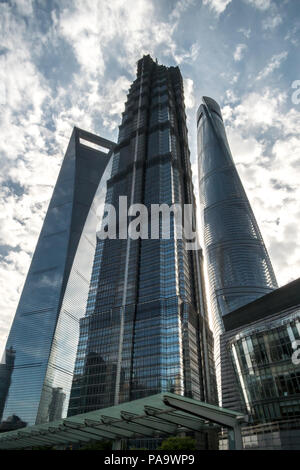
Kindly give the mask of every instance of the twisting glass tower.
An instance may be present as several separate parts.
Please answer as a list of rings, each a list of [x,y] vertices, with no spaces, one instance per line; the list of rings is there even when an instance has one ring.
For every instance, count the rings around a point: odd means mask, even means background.
[[[203,218],[204,240],[212,305],[213,327],[215,339],[215,360],[219,398],[221,394],[220,359],[219,336],[223,329],[222,317],[228,313],[268,293],[277,287],[277,283],[269,257],[256,221],[234,163],[228,143],[220,108],[218,104],[211,98],[203,97],[203,101],[198,110],[197,117],[198,139],[198,154],[200,197]]]
[[[207,401],[214,401],[214,374],[211,333],[208,327],[203,291],[201,268],[202,261],[201,252],[186,250],[186,239],[175,239],[174,215],[171,214],[171,235],[169,239],[131,239],[120,233],[117,239],[98,239],[86,314],[81,321],[81,330],[69,409],[69,415],[90,411],[164,391],[169,391]],[[119,210],[119,197],[127,197],[127,204],[143,203],[147,208],[152,204],[194,204],[184,102],[182,77],[178,68],[159,65],[148,56],[144,56],[138,63],[136,79],[130,88],[119,132],[118,144],[114,151],[112,175],[107,184],[107,202],[117,208],[117,220],[125,215],[127,221],[127,206]]]

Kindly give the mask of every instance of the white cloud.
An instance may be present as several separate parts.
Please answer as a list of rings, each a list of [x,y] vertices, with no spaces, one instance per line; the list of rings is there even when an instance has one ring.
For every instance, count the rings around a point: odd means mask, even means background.
[[[245,126],[259,128],[264,128],[273,125],[276,115],[275,111],[277,108],[279,97],[275,97],[266,89],[266,95],[254,92],[245,96],[241,103],[236,106],[234,118],[236,126]]]
[[[177,49],[179,48],[174,48],[174,50],[172,46],[173,52],[173,56],[177,64],[179,65],[183,63],[192,63],[196,61],[198,57],[200,49],[198,42],[197,42],[193,44],[192,44],[189,50],[181,51]]]
[[[300,252],[300,235],[297,229],[300,223],[300,213],[298,203],[300,196],[299,180],[300,176],[300,142],[298,130],[300,123],[300,111],[293,109],[286,112],[285,107],[287,95],[278,91],[265,88],[260,93],[252,93],[245,95],[239,103],[227,104],[222,110],[227,132],[228,138],[237,167],[259,225],[271,258],[279,284],[282,285],[300,276],[300,256],[296,254]]]
[[[287,58],[288,54],[287,50],[282,52],[282,53],[277,54],[272,57],[270,61],[264,69],[258,74],[257,79],[258,80],[264,78],[280,67],[283,61]]]
[[[87,81],[87,73],[99,81],[99,75],[103,75],[105,71],[105,56],[112,53],[114,42],[118,42],[121,48],[115,50],[115,56],[121,65],[125,65],[134,74],[136,61],[144,54],[150,53],[155,58],[157,48],[162,47],[166,56],[171,55],[178,64],[187,61],[195,61],[198,55],[199,47],[198,43],[193,44],[188,51],[178,48],[173,38],[173,34],[179,23],[181,15],[193,4],[195,0],[179,0],[175,5],[168,22],[161,21],[156,15],[156,10],[151,2],[147,0],[113,0],[109,2],[96,2],[92,0],[75,0],[71,9],[64,9],[60,15],[55,18],[57,31],[71,44]]]
[[[192,79],[188,78],[185,78],[183,79],[184,87],[185,105],[187,109],[191,109],[194,108],[195,104],[194,87],[194,83]]]
[[[261,10],[267,10],[271,5],[271,0],[246,0],[246,2]]]
[[[290,28],[287,34],[285,35],[284,40],[286,41],[290,41],[294,46],[298,46],[299,44],[299,35],[300,23],[298,22],[299,23]]]
[[[203,0],[203,4],[206,5],[207,5],[218,15],[225,11],[227,5],[231,3],[231,0]]]
[[[247,39],[249,39],[251,35],[251,28],[242,28],[238,29],[238,32],[242,33]]]
[[[12,4],[17,8],[17,10],[21,15],[26,16],[30,16],[33,12],[32,0],[12,0]]]
[[[280,15],[274,15],[276,16],[271,16],[264,20],[262,24],[263,29],[268,30],[272,30],[282,23],[282,19]]]
[[[243,59],[244,53],[247,48],[246,44],[241,43],[237,45],[234,54],[234,60],[237,61],[239,61]]]
[[[234,92],[233,90],[229,89],[225,91],[226,98],[225,102],[231,103],[231,104],[236,102],[238,101],[238,97],[237,96]],[[226,110],[225,113],[228,109],[228,111],[231,109],[230,106],[225,106]]]
[[[196,0],[178,0],[176,3],[174,8],[170,16],[171,19],[179,20],[182,14],[187,10],[193,5],[194,5]]]
[[[3,259],[1,259],[0,268],[0,290],[2,294],[0,298],[0,307],[1,311],[0,320],[0,351],[3,347],[12,321],[14,312],[20,296],[25,279],[25,276],[30,264],[30,256],[23,251],[21,252],[11,252]]]
[[[243,138],[241,134],[238,129],[229,127],[227,134],[228,140],[230,144],[231,149],[237,163],[241,163],[244,165],[251,165],[255,164],[256,160],[260,157],[264,150],[264,146],[263,143],[257,141],[254,136],[244,137]]]
[[[203,0],[204,4],[208,4],[218,13],[222,13],[225,9],[227,5],[232,1],[230,0]],[[254,7],[260,10],[264,11],[268,9],[272,6],[272,0],[244,0],[245,2]],[[248,37],[247,35],[246,33],[246,37]]]
[[[44,78],[32,61],[31,54],[30,34],[27,29],[27,24],[24,19],[13,14],[9,6],[2,4],[1,26],[2,36],[2,46],[6,51],[0,55],[0,81],[4,84],[6,92],[5,101],[0,104],[0,130],[1,134],[0,147],[1,160],[0,223],[0,242],[6,249],[1,257],[0,270],[0,280],[1,296],[0,347],[4,346],[3,342],[14,314],[31,257],[42,223],[53,185],[59,169],[60,155],[57,147],[53,147],[53,152],[49,156],[48,147],[50,131],[44,126],[43,109],[46,100],[51,100],[51,92]],[[17,7],[24,17],[29,11],[29,4],[17,1]],[[8,189],[13,185],[21,189],[21,196],[14,193],[13,189]]]
[[[278,139],[273,146],[272,151],[276,159],[274,163],[280,162],[284,160],[297,170],[298,166],[300,169],[300,138],[296,135],[282,139]],[[288,183],[298,183],[294,180],[295,176],[295,172],[292,172],[289,178]],[[289,127],[289,131],[291,130]]]

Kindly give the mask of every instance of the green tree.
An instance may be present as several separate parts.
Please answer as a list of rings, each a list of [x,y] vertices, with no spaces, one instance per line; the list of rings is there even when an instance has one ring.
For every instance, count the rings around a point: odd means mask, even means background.
[[[169,437],[162,442],[160,447],[157,449],[162,450],[196,450],[196,440],[191,437]]]

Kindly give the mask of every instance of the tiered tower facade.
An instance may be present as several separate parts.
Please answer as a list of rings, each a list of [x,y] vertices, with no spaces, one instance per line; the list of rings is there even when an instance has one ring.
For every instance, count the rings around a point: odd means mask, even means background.
[[[175,239],[174,213],[170,215],[170,239],[162,239],[161,225],[159,239],[149,239],[132,239],[121,234],[115,239],[98,239],[86,314],[81,321],[81,331],[69,410],[71,415],[121,403],[164,391],[169,391],[207,401],[214,401],[214,378],[212,334],[209,330],[205,305],[201,269],[202,259],[201,252],[188,250],[186,239]],[[178,67],[166,67],[153,61],[150,56],[144,56],[138,63],[136,79],[131,86],[120,126],[118,143],[114,151],[111,177],[107,184],[107,202],[116,208],[118,220],[128,213],[126,208],[138,203],[150,209],[151,204],[192,204],[195,208],[188,143],[182,78]],[[127,198],[127,206],[120,210],[119,197]]]

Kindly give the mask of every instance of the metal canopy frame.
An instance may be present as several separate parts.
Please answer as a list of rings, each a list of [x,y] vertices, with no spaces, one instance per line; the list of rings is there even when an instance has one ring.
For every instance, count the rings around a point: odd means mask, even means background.
[[[37,446],[44,446],[67,445],[75,443],[86,443],[91,441],[110,440],[114,441],[114,448],[118,449],[118,443],[122,439],[147,437],[151,438],[174,435],[180,432],[195,431],[206,431],[223,427],[228,428],[229,440],[229,448],[234,449],[242,449],[241,424],[247,422],[247,416],[237,412],[171,393],[162,393],[107,408],[93,411],[44,424],[31,426],[17,430],[0,434],[0,449],[18,449],[31,448]]]

